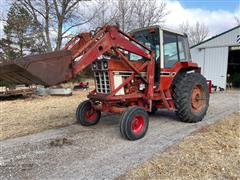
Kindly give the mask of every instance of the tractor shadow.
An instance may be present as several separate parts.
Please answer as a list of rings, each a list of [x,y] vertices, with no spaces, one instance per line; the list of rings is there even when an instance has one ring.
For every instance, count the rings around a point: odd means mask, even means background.
[[[102,113],[101,118],[99,125],[102,126],[100,125],[107,126],[118,126],[120,122],[121,114],[115,113]]]
[[[159,110],[153,114],[149,114],[150,120],[151,122],[152,118],[154,120],[164,120],[171,121],[175,121],[179,122],[179,118],[177,117],[176,113],[171,111],[170,113],[168,110]]]
[[[0,100],[3,101],[15,100],[20,99],[25,99],[28,97],[21,95],[23,94],[18,94],[20,95],[8,95],[10,96],[4,95],[0,95]]]
[[[149,114],[149,121],[166,121],[179,122],[179,118],[177,116],[175,112],[170,112],[166,110],[159,110],[153,114]],[[98,126],[103,126],[107,127],[112,126],[119,126],[119,125],[121,118],[121,114],[115,113],[103,113],[101,117],[100,124],[99,122]]]

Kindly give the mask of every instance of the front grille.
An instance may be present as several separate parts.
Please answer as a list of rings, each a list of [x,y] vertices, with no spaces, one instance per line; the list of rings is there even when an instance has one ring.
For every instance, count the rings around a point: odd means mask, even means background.
[[[96,82],[96,89],[97,93],[110,93],[110,85],[109,80],[108,71],[97,71],[99,72],[94,72],[94,74]]]
[[[98,60],[92,63],[92,69],[94,73],[96,86],[96,92],[99,93],[110,93],[110,85],[108,73],[108,63],[107,61],[102,59],[103,60]]]

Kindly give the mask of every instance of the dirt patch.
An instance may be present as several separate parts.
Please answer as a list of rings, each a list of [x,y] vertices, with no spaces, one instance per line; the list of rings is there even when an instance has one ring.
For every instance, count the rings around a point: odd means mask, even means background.
[[[2,101],[0,104],[0,128],[1,126],[0,135],[0,140],[8,138],[13,137],[21,136],[38,132],[48,129],[66,126],[75,123],[75,111],[79,103],[85,99],[89,91],[79,91],[81,92],[76,92],[71,96],[66,97],[58,96],[47,96],[43,97],[22,99],[7,101]]]
[[[240,173],[239,169],[240,165],[240,113],[236,113],[214,124],[204,128],[199,131],[192,134],[183,139],[180,143],[174,146],[155,156],[141,165],[129,171],[126,175],[119,177],[119,179],[170,179],[168,178],[184,179],[236,179],[240,178]]]
[[[58,138],[53,140],[48,144],[52,147],[62,147],[64,145],[72,145],[73,144],[72,140],[69,139],[65,137],[63,138]]]

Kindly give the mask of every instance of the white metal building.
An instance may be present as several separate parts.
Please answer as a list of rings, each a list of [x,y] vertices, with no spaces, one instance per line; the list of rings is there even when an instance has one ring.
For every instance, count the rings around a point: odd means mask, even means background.
[[[237,79],[240,79],[240,25],[213,37],[192,47],[191,48],[191,53],[193,62],[197,62],[202,69],[202,73],[208,80],[212,80],[213,84],[219,87],[226,88],[226,82],[229,81],[233,82],[233,86],[240,87],[240,81]]]

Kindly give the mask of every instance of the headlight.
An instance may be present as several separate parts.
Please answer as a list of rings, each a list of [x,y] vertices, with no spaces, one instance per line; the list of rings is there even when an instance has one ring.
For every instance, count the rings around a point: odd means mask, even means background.
[[[96,69],[97,66],[96,63],[93,63],[92,65],[92,69]]]
[[[106,69],[108,68],[108,63],[107,62],[103,62],[103,66],[105,70]]]

